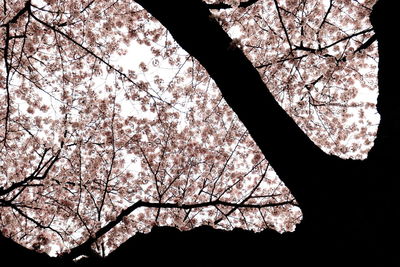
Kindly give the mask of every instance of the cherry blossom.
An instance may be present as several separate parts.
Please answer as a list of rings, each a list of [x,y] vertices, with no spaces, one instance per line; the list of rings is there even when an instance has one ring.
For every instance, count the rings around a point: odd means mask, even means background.
[[[5,2],[0,8],[1,54],[0,125],[0,227],[2,234],[29,248],[42,252],[78,257],[89,247],[104,257],[137,232],[147,233],[155,226],[172,226],[184,231],[203,225],[226,230],[241,228],[258,232],[269,228],[279,232],[294,231],[303,215],[290,191],[280,180],[241,122],[226,103],[216,85],[201,64],[177,44],[167,30],[144,9],[133,1],[18,0]],[[374,141],[379,117],[372,121],[370,114],[376,113],[375,99],[366,101],[360,96],[364,90],[377,97],[377,49],[374,32],[367,18],[375,1],[328,1],[300,0],[228,1],[205,1],[212,12],[212,16],[232,37],[231,49],[243,49],[276,99],[307,135],[325,152],[346,158],[365,158]],[[149,62],[141,62],[128,69],[115,63],[117,59],[126,56],[131,46],[149,50]]]

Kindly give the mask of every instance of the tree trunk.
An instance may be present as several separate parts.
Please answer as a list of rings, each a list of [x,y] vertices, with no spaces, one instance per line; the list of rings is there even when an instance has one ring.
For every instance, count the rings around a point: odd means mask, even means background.
[[[180,45],[203,65],[219,87],[224,98],[243,123],[272,166],[297,199],[303,211],[304,220],[298,227],[291,238],[307,240],[315,245],[311,247],[326,256],[332,256],[333,251],[349,255],[355,261],[359,261],[359,256],[374,259],[382,257],[385,249],[383,245],[385,225],[391,218],[390,185],[398,171],[394,172],[395,153],[398,148],[399,124],[398,109],[393,96],[394,91],[390,86],[392,77],[388,71],[389,58],[384,55],[389,50],[385,28],[385,21],[380,21],[383,1],[375,8],[373,22],[377,30],[380,58],[379,84],[380,88],[379,104],[378,108],[382,118],[376,143],[368,158],[362,161],[344,160],[326,154],[316,147],[278,104],[268,90],[256,70],[240,49],[229,49],[232,41],[215,20],[210,19],[210,13],[206,5],[200,0],[174,0],[168,1],[136,0],[141,5],[165,26]]]

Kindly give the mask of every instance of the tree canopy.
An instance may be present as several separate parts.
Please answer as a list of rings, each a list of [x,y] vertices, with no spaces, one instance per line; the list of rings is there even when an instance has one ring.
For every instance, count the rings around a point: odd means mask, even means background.
[[[338,220],[359,212],[360,217],[340,227],[343,236],[353,236],[356,241],[372,223],[364,223],[369,208],[352,209],[344,206],[360,196],[352,192],[357,186],[365,195],[371,188],[370,168],[380,165],[368,156],[377,135],[379,119],[377,108],[378,84],[378,38],[368,18],[376,1],[315,1],[311,0],[219,1],[60,1],[5,1],[1,9],[2,54],[0,105],[0,224],[2,235],[31,249],[73,259],[93,250],[104,257],[136,233],[147,233],[155,226],[172,226],[185,231],[204,225],[226,230],[240,228],[257,232],[272,229],[282,233],[288,231],[312,231],[315,240],[318,233],[337,227]],[[129,66],[119,66],[117,59],[128,56],[133,58]],[[143,62],[134,59],[136,50],[147,55]],[[360,186],[363,176],[368,183]]]

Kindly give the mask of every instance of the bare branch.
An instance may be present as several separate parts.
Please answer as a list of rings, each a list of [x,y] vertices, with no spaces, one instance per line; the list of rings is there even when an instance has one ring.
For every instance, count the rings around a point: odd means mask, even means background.
[[[293,50],[291,42],[285,25],[284,23],[280,12],[280,8],[276,0],[274,0],[274,2],[278,15],[281,25],[283,29],[288,43],[290,48],[290,52],[291,51]]]

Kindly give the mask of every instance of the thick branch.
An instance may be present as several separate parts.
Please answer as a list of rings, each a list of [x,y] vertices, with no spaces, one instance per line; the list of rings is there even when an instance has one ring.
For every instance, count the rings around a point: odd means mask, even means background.
[[[367,48],[374,43],[377,39],[377,37],[375,33],[373,36],[372,36],[364,43],[357,48],[354,53],[360,52],[362,50]]]
[[[10,20],[6,23],[1,25],[0,26],[0,27],[4,27],[9,25],[10,24],[16,23],[18,19],[28,11],[30,7],[30,0],[28,1],[26,1],[25,6]]]
[[[24,179],[18,182],[13,183],[8,187],[4,189],[4,188],[0,187],[0,196],[3,196],[13,191],[18,188],[28,186],[28,183],[35,180],[41,180],[45,179],[52,168],[56,162],[57,161],[58,161],[61,150],[58,151],[56,155],[51,157],[42,165],[45,156],[48,150],[49,149],[45,149],[45,150],[37,168],[28,176]],[[41,176],[40,173],[44,170],[45,168],[45,170]]]
[[[261,78],[258,72],[240,49],[229,49],[232,40],[216,21],[209,19],[210,12],[206,4],[199,0],[175,0],[167,1],[145,0],[136,0],[140,4],[166,27],[180,45],[203,65],[219,87],[224,98],[246,127],[250,134],[280,177],[291,190],[301,205],[307,200],[315,201],[319,198],[323,199],[324,191],[329,187],[320,183],[320,175],[314,171],[316,165],[323,169],[329,161],[343,162],[341,160],[323,153],[302,131],[280,106],[271,94]],[[305,180],[297,179],[299,177],[309,177]],[[316,189],[318,183],[321,188]],[[313,199],[316,194],[320,195]]]
[[[236,208],[246,208],[259,209],[267,207],[273,207],[285,205],[297,205],[294,199],[292,199],[287,201],[281,202],[258,204],[234,203],[218,200],[201,203],[189,204],[165,203],[156,203],[139,201],[135,203],[121,212],[116,218],[116,219],[110,222],[103,227],[98,230],[95,234],[86,241],[80,245],[74,248],[67,255],[63,255],[65,259],[73,259],[90,251],[90,246],[98,239],[103,236],[112,229],[119,223],[127,216],[137,209],[142,207],[153,208],[162,209],[160,208],[169,209],[176,209],[189,210],[197,208],[202,208],[212,206],[217,206],[219,205]]]

